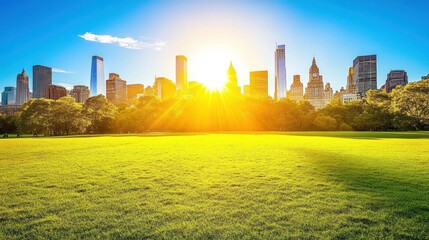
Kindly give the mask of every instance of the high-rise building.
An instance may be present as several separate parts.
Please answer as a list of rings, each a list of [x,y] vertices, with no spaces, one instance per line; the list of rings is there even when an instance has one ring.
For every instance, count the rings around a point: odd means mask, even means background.
[[[285,45],[277,45],[277,47],[275,53],[275,91],[274,95],[275,99],[281,99],[286,97],[287,86],[286,71],[285,47]]]
[[[346,103],[355,100],[357,100],[361,99],[361,95],[358,93],[358,89],[355,83],[354,78],[354,68],[350,66],[348,74],[347,81],[346,89],[342,89],[339,94],[340,94],[340,97],[343,103]]]
[[[268,96],[268,71],[264,70],[266,71],[254,71],[250,72],[250,94],[252,97],[267,98]]]
[[[136,98],[140,96],[143,96],[145,91],[144,86],[143,84],[131,84],[127,85],[127,99],[131,101]]]
[[[24,69],[23,69],[21,73],[17,75],[16,84],[16,98],[15,100],[16,104],[22,105],[23,104],[30,98],[29,87],[29,78],[26,73]]]
[[[163,100],[173,97],[176,95],[176,87],[174,83],[170,80],[166,78],[162,77],[158,77],[155,79],[154,90],[156,95]]]
[[[232,64],[232,60],[231,62],[227,72],[227,78],[228,80],[226,84],[226,90],[233,94],[237,95],[241,94],[241,89],[238,85],[238,80],[236,74],[236,72]]]
[[[90,91],[88,87],[88,86],[81,85],[77,85],[73,87],[73,88],[70,92],[71,97],[73,97],[74,98],[76,102],[80,103],[84,103],[90,96]]]
[[[33,65],[33,98],[49,98],[49,87],[52,83],[52,69],[49,67],[47,67],[39,65],[35,65],[34,67]]]
[[[353,62],[354,74],[354,81],[360,95],[362,97],[366,96],[366,92],[369,90],[377,90],[377,64],[376,55],[369,55],[365,56],[359,56],[355,58]]]
[[[247,97],[250,97],[251,96],[250,89],[250,85],[244,85],[243,88],[243,95]]]
[[[124,103],[127,101],[127,90],[126,81],[121,79],[118,74],[114,73],[109,73],[109,78],[106,82],[106,98],[111,102],[115,104]]]
[[[407,72],[403,70],[392,70],[387,74],[387,78],[385,86],[386,90],[386,92],[390,93],[396,86],[400,85],[405,86],[407,83],[408,85],[408,79]]]
[[[330,83],[326,83],[324,93],[324,99],[325,105],[329,103],[332,99],[334,95],[333,90],[330,85]]]
[[[11,105],[15,103],[15,87],[7,86],[9,87],[5,87],[4,90],[1,95],[1,101],[2,105]]]
[[[182,55],[178,55],[177,57],[176,55],[176,87],[178,92],[182,93],[186,93],[188,87],[187,70],[187,59],[186,57]]]
[[[292,100],[298,101],[303,99],[304,97],[303,88],[303,84],[300,80],[300,75],[294,75],[293,78],[293,82],[291,85],[290,90],[288,94],[288,98],[289,98]]]
[[[48,98],[53,100],[57,100],[61,98],[62,97],[67,96],[67,90],[66,88],[62,86],[50,84],[48,88]]]
[[[106,89],[104,73],[104,61],[102,57],[98,56],[92,56],[91,72],[90,87],[90,94],[91,96],[95,96],[99,94],[106,95]]]
[[[305,95],[305,99],[309,101],[315,108],[323,108],[325,105],[325,100],[324,91],[325,91],[323,82],[323,78],[320,74],[318,66],[317,66],[315,58],[313,56],[312,64],[309,70],[309,82],[308,82]]]

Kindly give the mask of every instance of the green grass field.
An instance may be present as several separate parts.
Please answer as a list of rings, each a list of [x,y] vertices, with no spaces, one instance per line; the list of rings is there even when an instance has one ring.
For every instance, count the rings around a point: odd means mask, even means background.
[[[9,139],[0,140],[0,239],[71,238],[148,238],[152,239],[193,238],[239,239],[330,238],[385,238],[422,239],[429,238],[429,133],[422,133],[308,132],[300,133],[146,135],[124,135]]]

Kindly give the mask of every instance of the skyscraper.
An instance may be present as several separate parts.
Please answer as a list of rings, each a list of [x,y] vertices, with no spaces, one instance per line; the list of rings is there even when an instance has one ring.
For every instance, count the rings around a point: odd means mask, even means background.
[[[33,65],[33,98],[49,98],[49,87],[52,83],[52,69],[49,67],[39,65],[35,65],[34,67]]]
[[[121,79],[118,74],[114,73],[109,73],[109,78],[106,82],[106,98],[111,102],[115,104],[122,103],[126,102],[127,98],[127,90],[126,81]]]
[[[391,70],[388,75],[387,73],[387,78],[385,86],[386,88],[386,92],[390,93],[396,86],[400,85],[405,86],[407,83],[408,85],[408,79],[407,72],[403,70]]]
[[[289,98],[292,100],[298,101],[303,99],[303,84],[300,80],[300,75],[294,75],[293,78],[293,82],[291,85],[290,90],[288,94],[288,98]]]
[[[8,86],[10,87],[5,87],[4,90],[1,95],[2,98],[1,99],[2,105],[10,105],[15,103],[15,87]]]
[[[369,90],[377,90],[377,66],[376,55],[368,55],[366,56],[359,56],[355,58],[353,62],[354,74],[354,80],[358,90],[358,94],[362,97],[366,96],[366,92]]]
[[[275,53],[275,91],[274,95],[275,99],[281,99],[286,97],[287,86],[286,71],[285,49],[285,45],[277,45],[277,47]]]
[[[78,85],[74,86],[70,93],[71,97],[73,97],[74,98],[76,102],[80,103],[84,103],[89,97],[90,96],[90,92],[88,86],[81,85]]]
[[[57,85],[51,84],[48,89],[48,98],[53,100],[57,100],[61,98],[62,97],[67,96],[67,91],[65,87]]]
[[[241,89],[238,85],[238,80],[237,78],[235,69],[232,64],[232,60],[231,62],[227,72],[227,78],[228,80],[226,84],[226,90],[233,94],[239,95],[240,93],[241,95]]]
[[[187,59],[186,57],[182,55],[178,55],[177,57],[176,55],[176,85],[177,91],[184,93],[187,91],[188,84],[187,75]]]
[[[96,56],[92,56],[91,72],[90,89],[90,95],[93,96],[100,94],[106,95],[106,85],[104,75],[104,61],[102,57]]]
[[[15,100],[16,104],[22,105],[23,104],[28,100],[30,96],[29,91],[29,79],[24,69],[23,69],[21,73],[17,75],[16,86],[16,98]]]
[[[170,80],[166,78],[162,77],[158,77],[155,79],[154,90],[156,95],[163,100],[170,98],[175,96],[176,92],[176,88],[177,89],[174,83]]]
[[[325,92],[323,81],[323,76],[321,75],[320,74],[318,66],[317,66],[315,58],[313,56],[312,64],[309,70],[309,81],[307,85],[305,96],[305,99],[309,101],[315,108],[323,108],[325,105],[325,101],[324,90]]]
[[[347,83],[345,91],[342,87],[342,92],[340,92],[340,96],[343,103],[346,103],[352,101],[361,99],[361,95],[358,92],[358,90],[354,80],[354,68],[350,66],[347,79]]]
[[[268,71],[254,71],[250,72],[250,95],[253,97],[257,97],[264,98],[268,97]]]

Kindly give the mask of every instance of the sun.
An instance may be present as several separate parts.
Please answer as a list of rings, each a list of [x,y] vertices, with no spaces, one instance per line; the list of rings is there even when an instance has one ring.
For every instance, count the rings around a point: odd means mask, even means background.
[[[230,61],[235,59],[232,52],[226,48],[219,46],[209,46],[201,49],[196,52],[189,60],[190,71],[192,65],[192,71],[196,81],[203,83],[209,90],[214,91],[219,91],[223,89],[227,80],[227,71]]]

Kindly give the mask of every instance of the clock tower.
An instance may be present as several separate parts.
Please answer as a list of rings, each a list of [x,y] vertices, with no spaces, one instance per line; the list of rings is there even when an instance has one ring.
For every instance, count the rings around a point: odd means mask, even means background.
[[[317,66],[315,58],[313,56],[312,64],[309,70],[309,81],[307,85],[305,97],[306,101],[307,100],[314,106],[317,108],[321,108],[325,105],[324,96],[324,89],[323,78],[320,74],[318,66]]]

